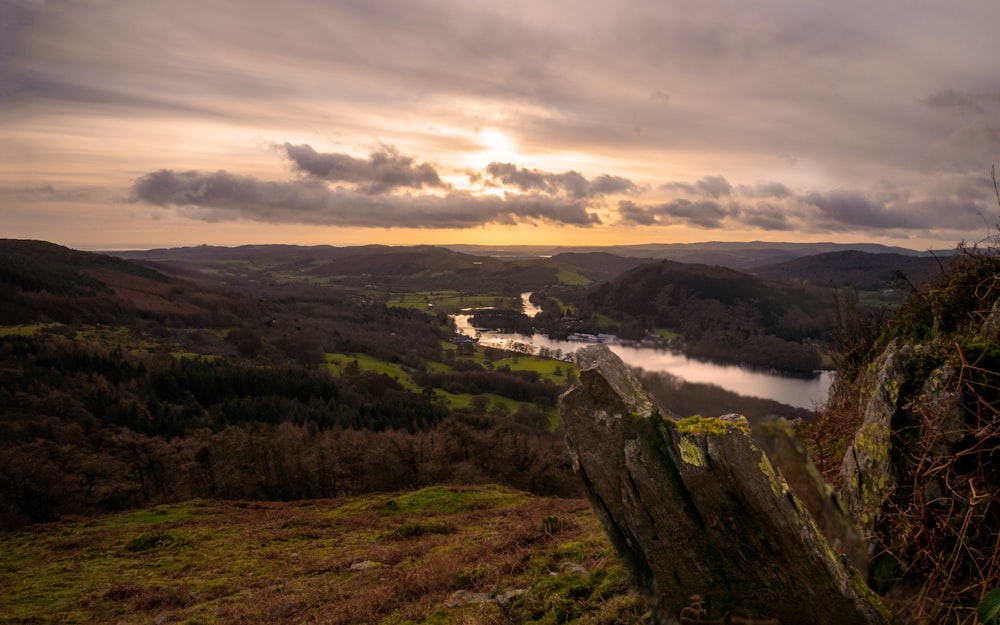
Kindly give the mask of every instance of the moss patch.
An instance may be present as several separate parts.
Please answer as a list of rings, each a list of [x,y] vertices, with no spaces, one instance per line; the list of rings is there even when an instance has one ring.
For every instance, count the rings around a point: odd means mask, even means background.
[[[682,433],[702,433],[710,435],[719,436],[725,435],[730,428],[734,428],[744,433],[749,433],[750,429],[745,420],[738,422],[728,421],[717,418],[708,418],[698,415],[693,416],[674,422],[675,427]]]
[[[706,463],[706,461],[702,447],[685,436],[680,439],[679,446],[681,457],[683,461],[694,466],[703,467]]]

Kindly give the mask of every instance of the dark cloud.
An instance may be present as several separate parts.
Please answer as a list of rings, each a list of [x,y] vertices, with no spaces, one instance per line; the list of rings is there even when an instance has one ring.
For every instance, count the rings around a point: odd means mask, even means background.
[[[330,195],[330,189],[321,181],[307,180],[284,182],[263,181],[250,176],[237,175],[224,171],[211,172],[191,171],[178,172],[164,169],[139,177],[132,186],[132,194],[135,199],[158,205],[200,206],[227,209],[279,213],[287,207],[288,212],[317,212],[326,208]]]
[[[658,224],[658,217],[650,210],[645,207],[641,207],[634,202],[629,200],[623,200],[619,202],[618,209],[619,215],[622,221],[629,223],[648,226]]]
[[[693,202],[686,199],[678,199],[669,202],[651,205],[641,206],[629,201],[619,201],[619,214],[624,221],[641,225],[652,225],[656,224],[667,225],[680,224],[704,228],[720,228],[723,224],[723,220],[734,214],[732,210],[722,206],[715,201],[705,200]]]
[[[788,212],[770,204],[762,203],[762,204],[742,209],[740,216],[740,221],[747,226],[768,231],[791,231],[797,227],[790,219]]]
[[[725,197],[731,195],[733,191],[732,185],[728,182],[724,176],[718,175],[710,175],[702,178],[695,183],[675,182],[664,183],[661,188],[665,190],[676,191],[715,198]]]
[[[415,189],[428,188],[447,188],[434,167],[427,163],[418,163],[411,157],[403,155],[393,146],[385,146],[369,155],[368,159],[359,159],[346,154],[332,153],[319,153],[308,144],[296,145],[285,143],[283,147],[298,171],[319,179],[332,182],[343,182],[356,185],[358,190],[372,195],[403,188]]]
[[[671,221],[682,221],[691,225],[706,228],[717,228],[722,226],[722,220],[731,213],[715,201],[706,200],[693,202],[686,199],[678,199],[657,206],[655,210],[660,215],[667,218]]]
[[[588,212],[583,201],[554,198],[534,193],[506,197],[476,196],[468,193],[452,192],[444,196],[376,195],[338,187],[332,189],[320,180],[310,179],[276,182],[220,171],[215,172],[159,170],[137,178],[132,187],[132,199],[162,206],[178,206],[187,215],[200,220],[213,222],[247,220],[271,223],[287,223],[375,227],[444,228],[468,228],[491,224],[513,224],[543,221],[557,224],[586,226],[600,224],[599,217]]]
[[[621,177],[602,174],[592,179],[589,184],[590,196],[610,195],[620,193],[633,193],[639,190],[637,186],[631,180]]]
[[[793,193],[785,184],[774,181],[764,181],[751,185],[739,185],[736,190],[741,195],[748,197],[777,199],[790,197]]]
[[[722,202],[712,199],[693,200],[682,198],[660,203],[639,204],[633,201],[620,201],[617,206],[621,222],[643,226],[663,226],[676,225],[709,229],[819,232],[834,233],[881,232],[890,237],[936,230],[971,230],[997,220],[997,207],[990,203],[995,196],[989,176],[977,175],[939,181],[926,197],[915,191],[900,192],[889,189],[877,189],[871,193],[854,190],[837,189],[823,192],[794,193],[780,183],[759,183],[754,186],[738,186],[733,198]]]
[[[522,191],[536,191],[551,195],[566,194],[576,199],[592,198],[615,194],[636,192],[638,188],[633,182],[625,178],[603,174],[589,180],[577,172],[550,173],[534,169],[519,168],[515,164],[494,162],[487,166],[482,173],[469,175],[471,181],[485,180],[494,184],[510,186]]]
[[[930,224],[917,220],[910,214],[889,210],[884,203],[870,198],[857,191],[839,189],[823,193],[813,192],[803,198],[805,202],[819,209],[822,216],[835,224],[852,227],[886,229],[923,227]]]

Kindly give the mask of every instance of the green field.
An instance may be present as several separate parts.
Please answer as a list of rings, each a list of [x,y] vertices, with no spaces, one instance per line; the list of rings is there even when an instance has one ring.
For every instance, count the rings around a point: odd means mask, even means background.
[[[492,350],[478,346],[468,355],[458,356],[454,345],[442,340],[443,348],[459,361],[469,361],[477,363],[485,369],[519,371],[532,371],[538,373],[541,379],[549,381],[557,386],[565,386],[577,378],[579,370],[576,364],[551,358]],[[424,390],[414,381],[409,369],[405,365],[387,362],[363,353],[326,353],[325,358],[327,368],[335,377],[345,375],[357,363],[356,373],[368,372],[388,376],[410,391],[419,392]],[[518,401],[493,393],[479,395],[450,393],[435,387],[434,392],[437,398],[452,409],[471,409],[476,397],[484,397],[490,407],[501,405],[511,414],[523,407],[538,409],[534,404]],[[446,373],[456,370],[445,362],[430,361],[424,364],[430,373]],[[549,430],[557,426],[557,417],[554,409],[546,409]]]
[[[512,308],[515,304],[514,298],[503,297],[492,294],[472,294],[455,291],[425,291],[423,292],[390,294],[386,298],[385,305],[405,308],[452,313],[471,308]]]
[[[557,274],[557,278],[561,284],[572,286],[585,286],[593,283],[593,281],[579,273],[564,269],[560,269]]]

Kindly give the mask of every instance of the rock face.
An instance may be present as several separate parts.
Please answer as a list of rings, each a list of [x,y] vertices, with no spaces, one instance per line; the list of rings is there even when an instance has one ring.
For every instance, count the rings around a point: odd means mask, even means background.
[[[901,401],[901,390],[906,383],[909,364],[913,355],[913,346],[897,347],[893,345],[888,348],[878,360],[869,367],[862,389],[862,396],[866,398],[862,407],[862,422],[844,458],[841,470],[844,480],[842,495],[848,508],[867,536],[872,534],[881,514],[882,505],[887,495],[896,484],[892,463],[892,421],[899,410]]]
[[[682,623],[857,624],[888,624],[891,619],[876,596],[830,547],[808,511],[751,437],[746,419],[735,414],[712,419],[697,417],[678,420],[656,406],[622,362],[604,346],[592,346],[577,353],[581,366],[580,384],[562,396],[560,410],[576,470],[605,529],[649,597],[654,624]]]
[[[950,606],[973,606],[997,583],[1000,567],[997,558],[1000,529],[1000,476],[995,468],[1000,460],[1000,319],[999,301],[975,331],[953,336],[938,333],[923,342],[905,343],[900,337],[890,342],[859,376],[857,405],[862,421],[841,464],[843,502],[869,541],[871,558],[869,583],[887,596],[900,618],[913,622],[945,622]]]

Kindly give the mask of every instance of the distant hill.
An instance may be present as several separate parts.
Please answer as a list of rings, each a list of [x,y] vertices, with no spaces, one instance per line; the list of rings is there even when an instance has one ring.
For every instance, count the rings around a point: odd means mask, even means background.
[[[813,347],[804,343],[824,338],[831,327],[829,291],[776,282],[724,267],[663,260],[638,266],[607,282],[593,288],[579,301],[581,315],[602,314],[632,326],[669,329],[682,334],[685,352],[689,355],[762,367],[809,371],[819,367],[819,355]]]
[[[717,242],[598,246],[507,246],[498,249],[486,246],[466,245],[447,245],[449,249],[465,253],[492,256],[499,258],[551,257],[561,254],[601,252],[623,257],[672,260],[681,262],[723,266],[743,270],[789,261],[797,258],[830,252],[849,251],[859,251],[875,254],[897,254],[917,256],[929,256],[930,252],[920,252],[906,248],[869,244],[757,242]]]
[[[936,263],[931,253],[873,244],[737,242],[696,243],[613,246],[508,246],[501,248],[473,245],[429,246],[396,246],[374,245],[338,247],[331,246],[257,245],[233,247],[202,246],[138,251],[108,252],[118,257],[143,262],[154,262],[161,271],[180,277],[204,276],[231,281],[265,281],[309,278],[351,286],[391,288],[403,280],[413,289],[474,289],[485,284],[497,285],[496,291],[534,290],[560,282],[580,283],[579,275],[591,282],[604,282],[644,263],[662,259],[685,263],[725,267],[777,279],[790,279],[819,286],[852,284],[864,276],[864,285],[857,288],[877,290],[884,287],[874,285],[880,265],[901,267],[906,274],[921,280]],[[860,276],[858,262],[872,265]],[[793,261],[817,256],[821,258],[795,265]],[[838,275],[839,271],[849,272],[850,276]]]
[[[229,283],[244,282],[300,282],[392,290],[397,287],[407,290],[443,289],[476,290],[488,285],[491,291],[515,294],[522,288],[532,289],[556,281],[557,268],[541,262],[511,263],[488,256],[473,256],[434,246],[395,246],[373,245],[340,247],[322,246],[259,245],[229,248],[206,246],[140,251],[112,252],[119,257],[155,263],[168,271],[193,272]]]
[[[773,279],[788,280],[825,287],[841,287],[850,286],[860,290],[873,291],[898,287],[903,283],[896,273],[900,272],[913,284],[919,284],[942,274],[952,257],[917,256],[893,253],[872,253],[854,250],[850,251],[831,252],[798,258],[790,261],[757,267],[755,274]]]
[[[477,258],[441,247],[429,246],[396,246],[374,245],[339,247],[326,245],[308,246],[269,244],[231,247],[202,246],[156,249],[144,251],[115,251],[109,253],[121,258],[195,267],[237,262],[250,263],[262,268],[292,270],[304,270],[320,273],[331,269],[342,274],[379,273],[407,274],[420,271],[451,270],[470,265],[476,261],[500,264],[491,257]]]
[[[223,280],[279,281],[312,279],[316,282],[332,282],[343,286],[387,288],[404,285],[410,289],[462,289],[517,293],[522,290],[533,290],[564,281],[575,283],[602,282],[651,259],[617,256],[604,252],[568,253],[550,257],[501,258],[488,255],[472,255],[437,246],[391,246],[373,245],[340,247],[322,246],[257,245],[234,247],[203,246],[142,251],[111,252],[118,257],[154,264],[164,271],[180,276],[200,275]]]
[[[588,297],[595,306],[602,309],[615,309],[629,314],[663,316],[667,311],[699,302],[714,302],[727,307],[753,307],[755,313],[766,326],[785,313],[787,308],[795,306],[811,311],[820,306],[816,294],[790,285],[781,284],[725,267],[686,263],[665,260],[641,265],[594,289]],[[668,327],[679,321],[671,318]]]
[[[0,324],[18,324],[45,321],[92,323],[126,322],[138,316],[163,320],[206,319],[226,308],[228,299],[212,293],[191,289],[189,284],[142,265],[108,255],[74,250],[44,241],[0,239],[0,301],[5,302],[0,309]]]
[[[621,274],[642,264],[650,262],[651,258],[624,257],[605,252],[572,252],[555,255],[547,261],[559,267],[571,269],[595,282],[601,282],[613,279]]]

